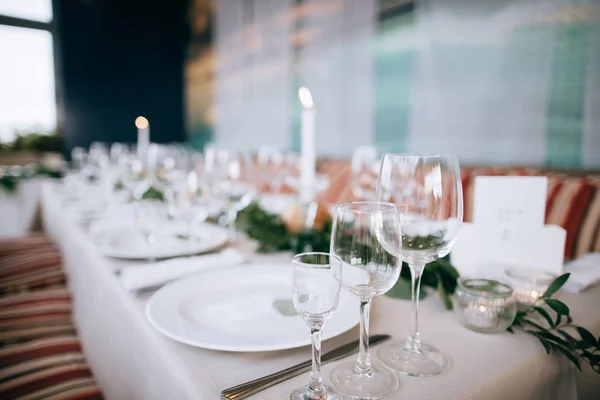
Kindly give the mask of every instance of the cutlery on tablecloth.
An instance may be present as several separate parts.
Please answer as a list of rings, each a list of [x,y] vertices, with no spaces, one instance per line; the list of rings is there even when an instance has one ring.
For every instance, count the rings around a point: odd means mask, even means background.
[[[222,399],[231,400],[241,400],[268,388],[306,372],[310,371],[313,361],[309,360],[275,373],[226,389],[221,392]],[[321,363],[323,364],[343,358],[356,352],[359,347],[359,340],[347,343],[322,355]],[[390,338],[390,335],[384,334],[374,335],[369,338],[369,345],[374,345]]]

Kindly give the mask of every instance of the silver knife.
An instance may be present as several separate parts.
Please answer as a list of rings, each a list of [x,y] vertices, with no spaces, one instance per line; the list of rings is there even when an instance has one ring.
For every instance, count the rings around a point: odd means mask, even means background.
[[[270,375],[247,382],[221,391],[221,398],[228,400],[237,400],[244,399],[254,394],[306,372],[311,370],[311,359],[296,365]],[[343,358],[357,351],[359,346],[359,339],[358,340],[345,344],[322,355],[321,362],[323,364]],[[369,345],[374,345],[390,338],[390,335],[384,334],[374,335],[369,338]]]

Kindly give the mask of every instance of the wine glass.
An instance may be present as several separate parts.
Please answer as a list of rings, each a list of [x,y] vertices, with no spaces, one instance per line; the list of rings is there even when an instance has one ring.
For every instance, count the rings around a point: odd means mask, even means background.
[[[129,152],[128,146],[124,143],[116,142],[110,146],[109,155],[110,161],[112,165],[118,165],[120,156]]]
[[[256,190],[252,168],[252,164],[247,154],[240,152],[212,147],[210,152],[206,152],[206,160],[207,164],[205,167],[210,194],[221,201],[227,215],[227,223],[229,227],[230,239],[234,240],[236,236],[236,222],[238,212],[250,204],[256,195]]]
[[[371,146],[363,146],[355,149],[353,153],[351,164],[351,178],[350,182],[353,196],[360,200],[372,201],[377,200],[376,190],[377,180],[377,175],[379,172],[379,167],[377,149]]]
[[[269,192],[280,192],[282,180],[282,170],[284,170],[284,155],[278,148],[271,146],[261,146],[258,151],[257,156],[257,164],[259,168],[261,181],[261,185],[268,189]]]
[[[450,252],[458,236],[463,217],[462,187],[458,159],[453,155],[427,154],[386,154],[383,158],[378,186],[378,200],[389,201],[404,206],[400,211],[400,218],[402,229],[402,257],[409,265],[411,271],[413,312],[409,335],[403,343],[384,346],[379,350],[380,359],[388,366],[402,373],[416,377],[437,375],[445,370],[449,365],[449,359],[434,347],[421,342],[418,320],[420,285],[422,273],[426,264],[445,256]]]
[[[138,230],[144,237],[150,249],[149,260],[151,262],[156,262],[155,253],[155,247],[158,233],[162,225],[167,218],[167,213],[165,205],[162,201],[154,199],[144,199],[136,202],[135,207],[135,224]]]
[[[333,388],[322,383],[321,372],[321,336],[324,323],[332,316],[338,305],[341,288],[342,272],[341,262],[338,257],[324,253],[303,253],[295,256],[292,261],[292,275],[293,301],[295,309],[304,320],[310,329],[312,342],[312,370],[309,383],[293,391],[290,395],[290,400],[342,400],[341,394]]]
[[[75,146],[71,151],[72,168],[76,171],[80,171],[87,165],[88,159],[88,155],[83,147]]]
[[[209,214],[209,203],[207,198],[186,188],[175,191],[174,202],[174,218],[182,223],[186,225],[189,245],[191,255],[196,254],[199,237],[199,228],[201,223],[205,222]]]
[[[333,370],[331,374],[332,383],[343,395],[365,399],[381,398],[395,391],[399,385],[399,379],[395,373],[381,365],[372,364],[368,345],[370,304],[373,297],[384,294],[393,287],[399,277],[401,262],[399,255],[401,244],[400,222],[395,204],[379,202],[352,202],[339,204],[335,207],[330,246],[330,253],[340,258],[342,262],[342,286],[360,299],[360,341],[359,356],[356,363],[344,363]]]

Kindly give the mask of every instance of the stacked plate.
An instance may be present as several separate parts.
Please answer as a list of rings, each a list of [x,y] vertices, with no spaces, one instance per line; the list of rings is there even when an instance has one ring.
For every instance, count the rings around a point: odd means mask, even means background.
[[[91,238],[102,254],[108,257],[127,259],[144,259],[155,258],[160,259],[204,253],[217,249],[227,243],[227,232],[222,228],[208,224],[200,224],[194,229],[196,238],[190,238],[186,227],[181,224],[166,222],[156,237],[156,243],[151,246],[147,243],[142,235],[127,218],[118,219],[111,218],[93,225],[90,229]]]

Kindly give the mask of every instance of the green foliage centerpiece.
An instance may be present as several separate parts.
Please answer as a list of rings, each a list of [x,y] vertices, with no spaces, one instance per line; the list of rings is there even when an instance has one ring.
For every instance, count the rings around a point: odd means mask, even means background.
[[[50,169],[40,164],[32,164],[22,167],[18,166],[6,167],[7,168],[0,167],[0,188],[6,192],[13,193],[18,189],[19,182],[36,177],[41,177],[58,178],[62,177],[62,172],[57,170]]]

